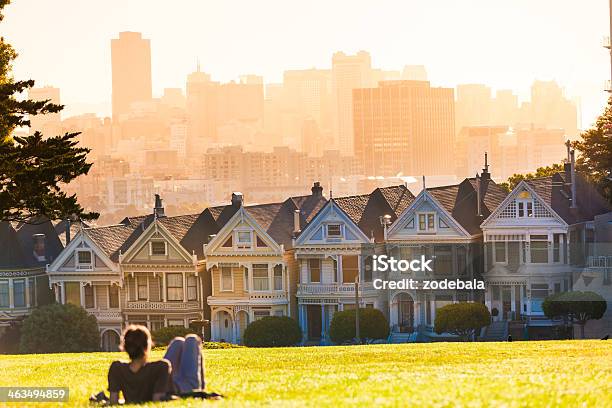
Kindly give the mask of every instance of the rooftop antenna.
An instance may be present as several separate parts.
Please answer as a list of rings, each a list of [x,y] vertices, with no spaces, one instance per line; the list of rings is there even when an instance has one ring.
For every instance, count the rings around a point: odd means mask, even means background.
[[[426,190],[426,179],[424,174],[422,177],[422,180],[423,190]]]

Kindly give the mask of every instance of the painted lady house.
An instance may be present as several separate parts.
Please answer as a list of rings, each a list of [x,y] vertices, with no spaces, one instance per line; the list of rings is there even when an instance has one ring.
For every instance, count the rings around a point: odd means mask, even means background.
[[[404,185],[373,190],[371,194],[331,199],[317,214],[304,230],[297,235],[292,253],[296,262],[297,276],[299,281],[297,293],[298,319],[303,332],[303,338],[306,343],[330,344],[329,325],[335,312],[355,307],[355,281],[358,276],[360,281],[360,307],[374,307],[384,311],[386,306],[379,298],[379,292],[373,288],[372,281],[371,257],[374,253],[376,238],[382,239],[382,227],[378,221],[378,214],[390,213],[395,217],[414,197]]]
[[[491,179],[487,164],[480,177],[466,179],[457,185],[428,188],[424,188],[395,221],[386,229],[384,251],[389,256],[399,259],[417,259],[424,255],[426,259],[433,259],[433,271],[388,272],[385,279],[394,280],[410,279],[423,280],[459,279],[466,280],[481,276],[482,234],[479,225],[505,198],[506,192]],[[450,335],[438,335],[433,331],[437,308],[460,301],[479,301],[483,295],[478,291],[446,290],[386,290],[392,343],[393,342],[442,340]]]
[[[191,322],[204,320],[205,300],[209,286],[204,278],[204,263],[198,261],[196,250],[203,247],[195,230],[199,230],[204,216],[200,214],[172,217],[165,217],[161,199],[157,195],[154,213],[143,217],[126,218],[118,225],[82,229],[56,260],[47,267],[49,281],[58,302],[80,305],[97,318],[101,336],[101,345],[104,350],[116,350],[122,328],[128,323],[143,324],[153,330],[168,326],[188,326]]]
[[[285,316],[296,317],[295,293],[296,289],[296,276],[292,276],[289,266],[293,261],[286,252],[291,246],[294,234],[307,224],[313,214],[326,202],[319,184],[315,182],[311,195],[290,198],[281,203],[276,203],[247,206],[243,205],[243,196],[239,193],[233,193],[231,206],[210,208],[213,213],[234,212],[217,234],[213,236],[204,249],[206,265],[212,279],[212,294],[206,299],[211,309],[211,337],[213,341],[224,341],[241,344],[244,331],[249,323],[267,316]]]
[[[49,287],[48,278],[45,272],[45,265],[55,259],[64,247],[52,223],[48,221],[32,219],[25,223],[0,222],[0,337],[6,328],[14,324],[20,324],[22,320],[30,314],[35,307],[44,305],[52,302],[53,298]]]
[[[494,337],[501,339],[509,333],[518,338],[550,338],[553,326],[557,324],[546,317],[542,309],[542,302],[548,296],[556,293],[573,290],[575,281],[573,274],[578,271],[582,271],[589,259],[588,244],[593,242],[593,221],[595,216],[610,212],[610,207],[591,185],[573,170],[573,152],[568,152],[568,158],[564,171],[547,177],[521,181],[500,205],[482,224],[486,249],[485,264],[487,287],[484,302],[494,315],[495,323],[488,328],[495,333]]]

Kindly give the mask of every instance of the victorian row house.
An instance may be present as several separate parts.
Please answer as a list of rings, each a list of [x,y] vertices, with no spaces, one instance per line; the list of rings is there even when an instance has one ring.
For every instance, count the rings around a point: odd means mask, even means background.
[[[449,340],[450,334],[435,334],[436,309],[453,302],[470,301],[485,303],[494,316],[494,323],[480,334],[487,339],[501,339],[509,333],[531,338],[547,337],[555,323],[544,316],[541,303],[550,294],[575,289],[609,292],[612,253],[610,249],[610,207],[591,185],[574,172],[569,158],[565,171],[543,178],[522,181],[509,193],[491,179],[486,161],[482,173],[454,185],[427,188],[423,179],[423,189],[416,196],[403,185],[375,189],[371,194],[326,199],[320,184],[316,182],[308,195],[289,198],[279,203],[247,205],[241,193],[233,193],[229,204],[207,208],[198,214],[167,217],[158,195],[151,215],[123,219],[118,225],[97,227],[57,225],[58,230],[69,230],[64,239],[48,222],[44,256],[40,248],[40,233],[31,225],[1,224],[0,241],[14,249],[0,252],[3,268],[0,272],[0,320],[26,315],[43,295],[31,288],[51,288],[56,302],[79,304],[98,319],[102,347],[107,350],[116,349],[122,328],[129,323],[143,324],[154,330],[169,326],[203,325],[212,340],[241,343],[246,325],[265,316],[289,316],[299,322],[305,344],[330,344],[329,329],[334,313],[359,306],[380,309],[389,321],[392,342]],[[485,280],[485,290],[411,289],[378,290],[373,283],[378,280]],[[433,260],[433,271],[383,272],[373,270],[373,257],[384,255],[406,260],[423,258]],[[608,328],[608,323],[593,327],[592,336]]]

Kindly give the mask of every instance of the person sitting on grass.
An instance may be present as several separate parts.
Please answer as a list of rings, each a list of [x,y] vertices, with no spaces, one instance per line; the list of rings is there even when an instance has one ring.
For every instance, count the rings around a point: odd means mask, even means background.
[[[136,403],[169,400],[176,396],[193,396],[204,389],[204,371],[201,347],[201,340],[197,335],[191,334],[184,338],[178,337],[171,342],[163,359],[158,361],[149,361],[151,349],[153,344],[149,330],[145,326],[131,325],[125,329],[121,338],[121,350],[127,352],[130,358],[130,362],[114,361],[109,368],[108,377],[108,389],[110,393],[110,404],[119,404],[119,392],[122,392],[126,403]]]

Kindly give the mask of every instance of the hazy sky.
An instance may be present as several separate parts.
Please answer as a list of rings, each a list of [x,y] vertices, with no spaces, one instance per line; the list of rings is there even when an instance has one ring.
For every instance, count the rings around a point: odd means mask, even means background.
[[[433,85],[453,86],[459,83],[484,83],[496,88],[512,88],[525,98],[534,79],[555,79],[565,87],[568,95],[581,100],[583,128],[588,126],[601,111],[608,96],[602,91],[604,81],[610,76],[609,55],[602,46],[602,39],[609,31],[608,0],[339,0],[225,0],[221,1],[185,0],[164,1],[152,0],[13,0],[0,27],[2,35],[21,53],[15,65],[16,78],[34,78],[38,85],[59,86],[68,113],[91,111],[109,115],[111,91],[110,42],[121,31],[139,31],[152,42],[153,95],[160,95],[164,87],[184,87],[186,75],[194,69],[198,56],[203,70],[211,74],[215,80],[227,81],[248,73],[263,75],[266,82],[280,82],[284,69],[329,68],[333,51],[353,52],[362,49],[371,52],[374,67],[399,70],[406,64],[425,64]]]

